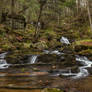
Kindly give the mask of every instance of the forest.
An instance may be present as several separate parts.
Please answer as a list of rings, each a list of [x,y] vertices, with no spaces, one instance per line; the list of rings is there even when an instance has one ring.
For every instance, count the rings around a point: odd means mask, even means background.
[[[9,92],[7,91],[14,92],[92,92],[92,0],[0,0],[0,92]]]

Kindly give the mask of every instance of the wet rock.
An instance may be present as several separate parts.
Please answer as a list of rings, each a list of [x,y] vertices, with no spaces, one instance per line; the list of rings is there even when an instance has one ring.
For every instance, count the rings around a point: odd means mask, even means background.
[[[71,72],[74,73],[78,73],[80,71],[78,66],[74,66],[72,67],[71,68]]]
[[[77,45],[75,47],[75,51],[78,52],[89,49],[85,46]]]
[[[45,55],[41,55],[38,57],[38,61],[36,62],[41,63],[48,63],[53,64],[54,63],[58,64],[59,63],[65,66],[71,66],[76,64],[75,59],[76,58],[72,55],[68,55],[66,54],[62,55],[48,54],[43,54]]]
[[[52,54],[45,54],[38,57],[38,62],[45,63],[60,63],[58,62],[60,57],[60,56]]]
[[[92,76],[92,66],[91,68],[87,68],[87,69]]]
[[[66,54],[62,56],[66,59],[64,60],[65,64],[64,65],[68,67],[69,66],[75,65],[76,64],[75,57],[76,56],[69,54],[71,55]]]

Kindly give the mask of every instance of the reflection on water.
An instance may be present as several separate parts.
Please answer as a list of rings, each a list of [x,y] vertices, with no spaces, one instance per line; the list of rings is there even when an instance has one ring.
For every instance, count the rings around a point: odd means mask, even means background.
[[[41,92],[41,90],[29,90],[27,89],[37,88],[41,88],[52,87],[50,88],[57,87],[64,87],[68,85],[69,86],[67,83],[73,84],[76,88],[75,80],[71,81],[71,79],[66,80],[71,76],[73,77],[71,78],[78,78],[85,77],[89,75],[89,71],[85,68],[91,68],[92,63],[91,61],[86,58],[88,57],[80,56],[76,55],[76,61],[82,63],[83,66],[79,66],[79,72],[77,73],[72,73],[71,68],[65,69],[65,66],[63,70],[62,68],[62,65],[58,63],[54,64],[56,65],[51,64],[53,65],[47,64],[48,65],[44,64],[39,65],[35,64],[38,58],[38,55],[31,55],[30,59],[29,57],[30,65],[26,65],[26,64],[22,66],[21,64],[17,66],[11,65],[9,68],[9,63],[8,65],[5,59],[6,53],[2,53],[4,54],[0,54],[0,87],[6,87],[10,88],[10,87],[13,89],[0,89],[0,92],[20,92],[20,88],[22,92]],[[56,54],[55,57],[56,55],[61,57],[63,53],[62,53],[57,50],[51,51],[46,50],[43,52],[50,55],[52,54]],[[80,83],[79,84],[81,88],[82,82],[81,84],[81,86]],[[67,79],[65,76],[68,76]],[[91,82],[92,82],[92,80],[88,81]],[[17,88],[17,90],[13,90],[15,89]],[[50,62],[52,62],[51,60]],[[63,74],[64,76],[62,76]],[[60,82],[61,81],[63,82]],[[22,89],[23,88],[25,89]]]
[[[12,89],[2,89],[4,88],[0,89],[0,92],[40,92],[42,91],[38,89],[30,90],[24,90]]]

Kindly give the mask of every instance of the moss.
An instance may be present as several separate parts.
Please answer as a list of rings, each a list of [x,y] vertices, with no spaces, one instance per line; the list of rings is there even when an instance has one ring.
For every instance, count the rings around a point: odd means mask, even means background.
[[[42,41],[38,42],[34,44],[33,45],[34,48],[41,50],[47,49],[48,47],[46,42],[45,41]]]
[[[62,43],[57,41],[57,39],[54,39],[50,41],[49,40],[47,44],[49,48],[53,48],[54,49],[62,45]]]
[[[84,40],[80,40],[73,43],[72,46],[74,48],[75,52],[77,52],[79,54],[86,55],[87,54],[91,54],[92,52],[92,39],[82,39]]]
[[[43,31],[42,35],[47,37],[48,40],[50,37],[50,39],[57,38],[57,35],[55,31],[51,29],[46,29],[48,30],[41,30]]]
[[[92,42],[92,39],[86,39],[82,40],[76,41],[76,45],[89,45],[84,43],[86,42]]]
[[[84,55],[88,55],[92,54],[92,49],[86,49],[88,50],[83,50],[79,52],[79,54]]]
[[[30,48],[31,43],[23,43],[25,49],[26,48]]]
[[[59,89],[53,88],[51,88],[53,89],[49,88],[46,88],[40,92],[65,92]]]

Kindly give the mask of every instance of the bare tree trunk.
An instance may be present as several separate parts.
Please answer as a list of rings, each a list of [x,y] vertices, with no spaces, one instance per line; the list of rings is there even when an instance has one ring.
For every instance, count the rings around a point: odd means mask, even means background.
[[[40,24],[41,26],[40,21],[43,9],[43,5],[42,7],[41,5],[39,14],[38,19],[36,24],[35,35],[35,39],[39,38],[38,37],[38,35],[40,28]]]
[[[87,1],[87,8],[89,20],[90,24],[90,28],[92,32],[92,23],[90,10],[89,5],[89,1]]]
[[[11,0],[11,15],[14,16],[14,7],[15,3],[14,5],[15,1],[16,0]],[[14,26],[14,22],[13,17],[11,22],[13,23],[11,23],[12,29],[13,31]]]
[[[76,0],[76,4],[77,10],[77,15],[79,12],[79,2],[81,1],[77,0]]]

